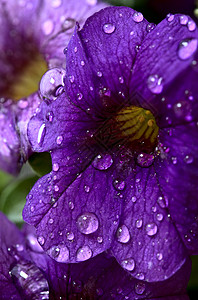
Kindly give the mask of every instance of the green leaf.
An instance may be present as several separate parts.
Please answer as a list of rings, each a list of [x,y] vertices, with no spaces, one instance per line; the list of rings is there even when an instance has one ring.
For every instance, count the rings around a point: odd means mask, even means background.
[[[48,173],[50,173],[52,169],[52,165],[51,156],[48,152],[45,152],[41,153],[34,153],[32,154],[28,161],[33,170],[34,170],[39,177],[43,176]]]
[[[13,177],[9,174],[2,171],[0,171],[0,194],[2,191],[6,186],[12,179]]]
[[[22,211],[26,201],[26,197],[30,190],[34,184],[38,179],[37,175],[32,177],[17,179],[15,180],[4,189],[1,195],[0,204],[0,209],[10,220],[18,225],[22,224],[23,222],[22,215]]]

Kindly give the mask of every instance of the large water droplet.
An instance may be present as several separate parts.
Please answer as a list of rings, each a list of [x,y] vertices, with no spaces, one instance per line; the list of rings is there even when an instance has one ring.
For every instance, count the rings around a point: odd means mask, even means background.
[[[45,136],[46,132],[46,126],[44,122],[40,127],[38,132],[37,141],[38,145],[41,146],[42,146]]]
[[[9,273],[12,278],[14,283],[21,291],[24,295],[24,299],[49,299],[49,287],[48,283],[40,269],[32,263],[24,261],[20,261],[22,262],[16,264],[11,270]]]
[[[85,213],[79,216],[77,220],[77,226],[80,232],[86,234],[90,234],[94,232],[98,229],[99,225],[99,223],[98,219],[95,214],[91,213],[87,212],[89,213]]]
[[[194,31],[196,28],[196,24],[193,20],[189,20],[187,24],[188,30],[190,31]]]
[[[148,167],[152,165],[154,161],[154,157],[155,159],[154,155],[145,153],[140,153],[137,157],[137,164],[141,167]]]
[[[121,266],[125,269],[129,271],[133,271],[135,267],[135,263],[134,259],[130,258],[128,258],[126,259],[121,262]]]
[[[132,17],[134,21],[138,23],[142,22],[144,18],[142,13],[138,12],[135,12]]]
[[[63,78],[64,80],[65,73],[64,69],[58,68],[55,68],[48,70],[43,76],[40,82],[40,92],[42,97],[45,98],[50,99],[54,99],[57,97],[56,92],[57,88],[64,85]]]
[[[135,286],[135,292],[139,295],[143,294],[145,290],[145,283],[141,282],[138,282]]]
[[[69,249],[64,245],[57,245],[59,246],[54,246],[50,248],[47,252],[50,256],[58,262],[65,263],[68,261],[69,257]]]
[[[108,23],[106,24],[104,24],[103,29],[103,31],[107,34],[112,34],[115,30],[115,25]]]
[[[154,236],[157,232],[158,229],[156,224],[154,223],[150,223],[146,225],[146,232],[148,236]]]
[[[84,246],[80,248],[79,248],[77,252],[76,259],[77,257],[77,261],[84,261],[89,259],[90,257],[91,259],[92,254],[92,250],[88,247],[90,246]]]
[[[180,24],[182,25],[186,25],[188,22],[188,16],[184,15],[180,16]]]
[[[130,239],[130,234],[128,229],[126,225],[123,225],[119,227],[116,234],[117,234],[117,240],[122,243],[127,243]]]
[[[107,154],[101,154],[103,155],[98,155],[94,160],[92,164],[95,169],[103,171],[104,170],[108,170],[106,169],[110,168],[113,163],[113,159],[112,159],[111,155]]]
[[[125,181],[119,180],[118,181],[117,179],[113,181],[113,185],[116,190],[120,191],[124,190],[125,186]]]
[[[198,44],[198,40],[196,39],[187,39],[183,40],[179,45],[178,50],[178,55],[181,60],[186,60],[188,59],[196,52]]]
[[[38,241],[35,235],[30,233],[30,235],[29,233],[26,237],[28,245],[34,252],[43,253],[44,251],[43,249],[38,242]]]
[[[148,82],[147,80],[148,87],[152,93],[156,94],[160,94],[162,92],[163,88],[163,81],[162,77],[160,77],[156,74],[154,75],[152,75],[148,77]]]

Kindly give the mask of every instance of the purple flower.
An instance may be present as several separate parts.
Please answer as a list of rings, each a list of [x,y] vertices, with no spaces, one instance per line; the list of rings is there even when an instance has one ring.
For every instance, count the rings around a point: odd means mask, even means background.
[[[129,8],[106,8],[88,19],[82,30],[77,29],[69,44],[66,56],[65,92],[53,102],[43,102],[38,113],[29,123],[29,138],[35,151],[50,151],[52,158],[52,172],[38,180],[28,196],[23,213],[25,221],[36,227],[37,235],[44,250],[53,257],[52,247],[63,245],[68,248],[68,256],[64,262],[77,262],[86,260],[108,249],[122,266],[135,278],[152,282],[162,281],[173,276],[177,270],[181,269],[190,254],[197,254],[198,212],[197,190],[198,174],[197,141],[198,136],[197,119],[197,55],[198,33],[195,27],[192,31],[188,25],[183,23],[183,16],[176,15],[164,20],[156,26],[147,22],[142,15]]]
[[[56,255],[56,261],[45,254],[37,241],[33,228],[29,226],[25,225],[23,231],[19,231],[16,226],[9,221],[1,212],[0,215],[0,286],[1,299],[5,300],[14,299],[81,299],[111,299],[140,299],[146,296],[152,299],[159,296],[165,296],[161,299],[170,299],[165,295],[175,295],[172,300],[185,300],[189,298],[185,295],[185,289],[190,272],[191,266],[190,261],[186,262],[182,269],[170,279],[162,283],[156,284],[148,283],[135,279],[131,279],[127,272],[122,269],[115,260],[115,259],[104,253],[88,261],[71,265],[58,262],[65,255],[64,248],[53,248]],[[186,272],[185,277],[181,274]]]
[[[22,0],[18,1],[12,0],[0,0],[0,24],[1,28],[0,45],[0,74],[1,78],[0,87],[0,148],[0,168],[13,174],[17,174],[23,164],[28,158],[32,152],[27,136],[27,125],[29,120],[32,116],[42,99],[49,92],[54,94],[54,96],[61,92],[60,86],[62,82],[63,67],[65,66],[65,61],[63,50],[66,47],[74,29],[77,20],[82,25],[87,17],[105,6],[94,1],[86,0],[77,1],[67,0],[48,0],[42,1]],[[56,82],[52,82],[50,91],[46,91],[41,82],[41,90],[38,92],[38,84],[43,73],[52,67],[59,76]]]

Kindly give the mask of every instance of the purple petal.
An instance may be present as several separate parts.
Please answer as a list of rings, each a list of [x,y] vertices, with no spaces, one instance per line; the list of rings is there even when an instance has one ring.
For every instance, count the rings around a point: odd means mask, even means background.
[[[125,182],[125,190],[123,193],[123,210],[115,237],[111,249],[116,258],[123,268],[131,272],[132,275],[138,279],[153,282],[162,281],[170,277],[180,269],[185,262],[187,257],[186,250],[175,227],[166,210],[162,192],[160,189],[154,167],[146,168],[135,167],[131,172]]]
[[[137,54],[137,46],[139,46],[147,33],[146,28],[148,22],[143,18],[142,14],[138,13],[132,9],[125,7],[111,7],[100,11],[88,19],[82,30],[77,27],[73,37],[71,38],[66,55],[67,66],[66,67],[67,75],[65,79],[66,90],[67,94],[71,101],[85,110],[89,109],[92,113],[103,117],[111,109],[115,109],[115,104],[120,106],[122,102],[129,98],[128,85],[131,73],[131,69]]]
[[[186,81],[189,72],[185,73],[189,67],[193,60],[197,51],[198,39],[198,33],[197,29],[191,30],[185,25],[181,24],[180,15],[174,15],[171,20],[165,19],[152,30],[143,41],[141,48],[137,55],[131,78],[130,89],[131,93],[134,93],[134,88],[139,96],[139,105],[148,109],[155,115],[160,126],[164,126],[169,124],[169,114],[170,104],[174,104],[175,99],[171,93],[167,102],[166,100],[166,93],[169,89],[171,85],[175,88],[174,81],[178,75],[183,76],[183,81],[186,85],[182,87],[182,83],[178,86],[179,92],[183,99],[184,88],[186,88],[194,86],[192,92],[196,91],[195,84],[196,86],[195,75],[190,85],[187,80]],[[176,101],[180,100],[178,97]],[[177,118],[175,118],[177,123]]]
[[[168,202],[168,209],[170,214],[170,218],[174,221],[176,228],[180,234],[182,240],[189,252],[189,254],[198,254],[198,245],[197,241],[198,235],[198,210],[197,193],[198,171],[197,144],[197,124],[192,123],[187,125],[181,125],[174,128],[161,130],[160,134],[161,144],[161,159],[158,164],[156,171],[162,191]],[[162,150],[166,148],[166,151]]]

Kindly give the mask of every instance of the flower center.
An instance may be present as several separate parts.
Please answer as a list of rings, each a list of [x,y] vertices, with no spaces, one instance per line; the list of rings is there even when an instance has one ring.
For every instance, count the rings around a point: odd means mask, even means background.
[[[33,93],[37,91],[38,89],[39,82],[42,76],[47,70],[47,64],[43,57],[42,56],[38,51],[34,51],[29,57],[26,61],[21,63],[20,68],[14,68],[13,73],[15,74],[5,74],[8,75],[4,77],[5,82],[6,81],[4,86],[0,89],[0,96],[8,98],[11,98],[17,101],[18,100],[22,98],[26,97]]]
[[[153,151],[157,143],[157,138],[159,130],[158,126],[157,126],[155,118],[152,113],[148,110],[139,107],[133,106],[129,106],[131,107],[126,107],[121,110],[116,114],[115,119],[117,126],[116,126],[119,130],[119,134],[123,141],[127,146],[131,148],[131,150],[138,151],[142,151],[149,152]]]

